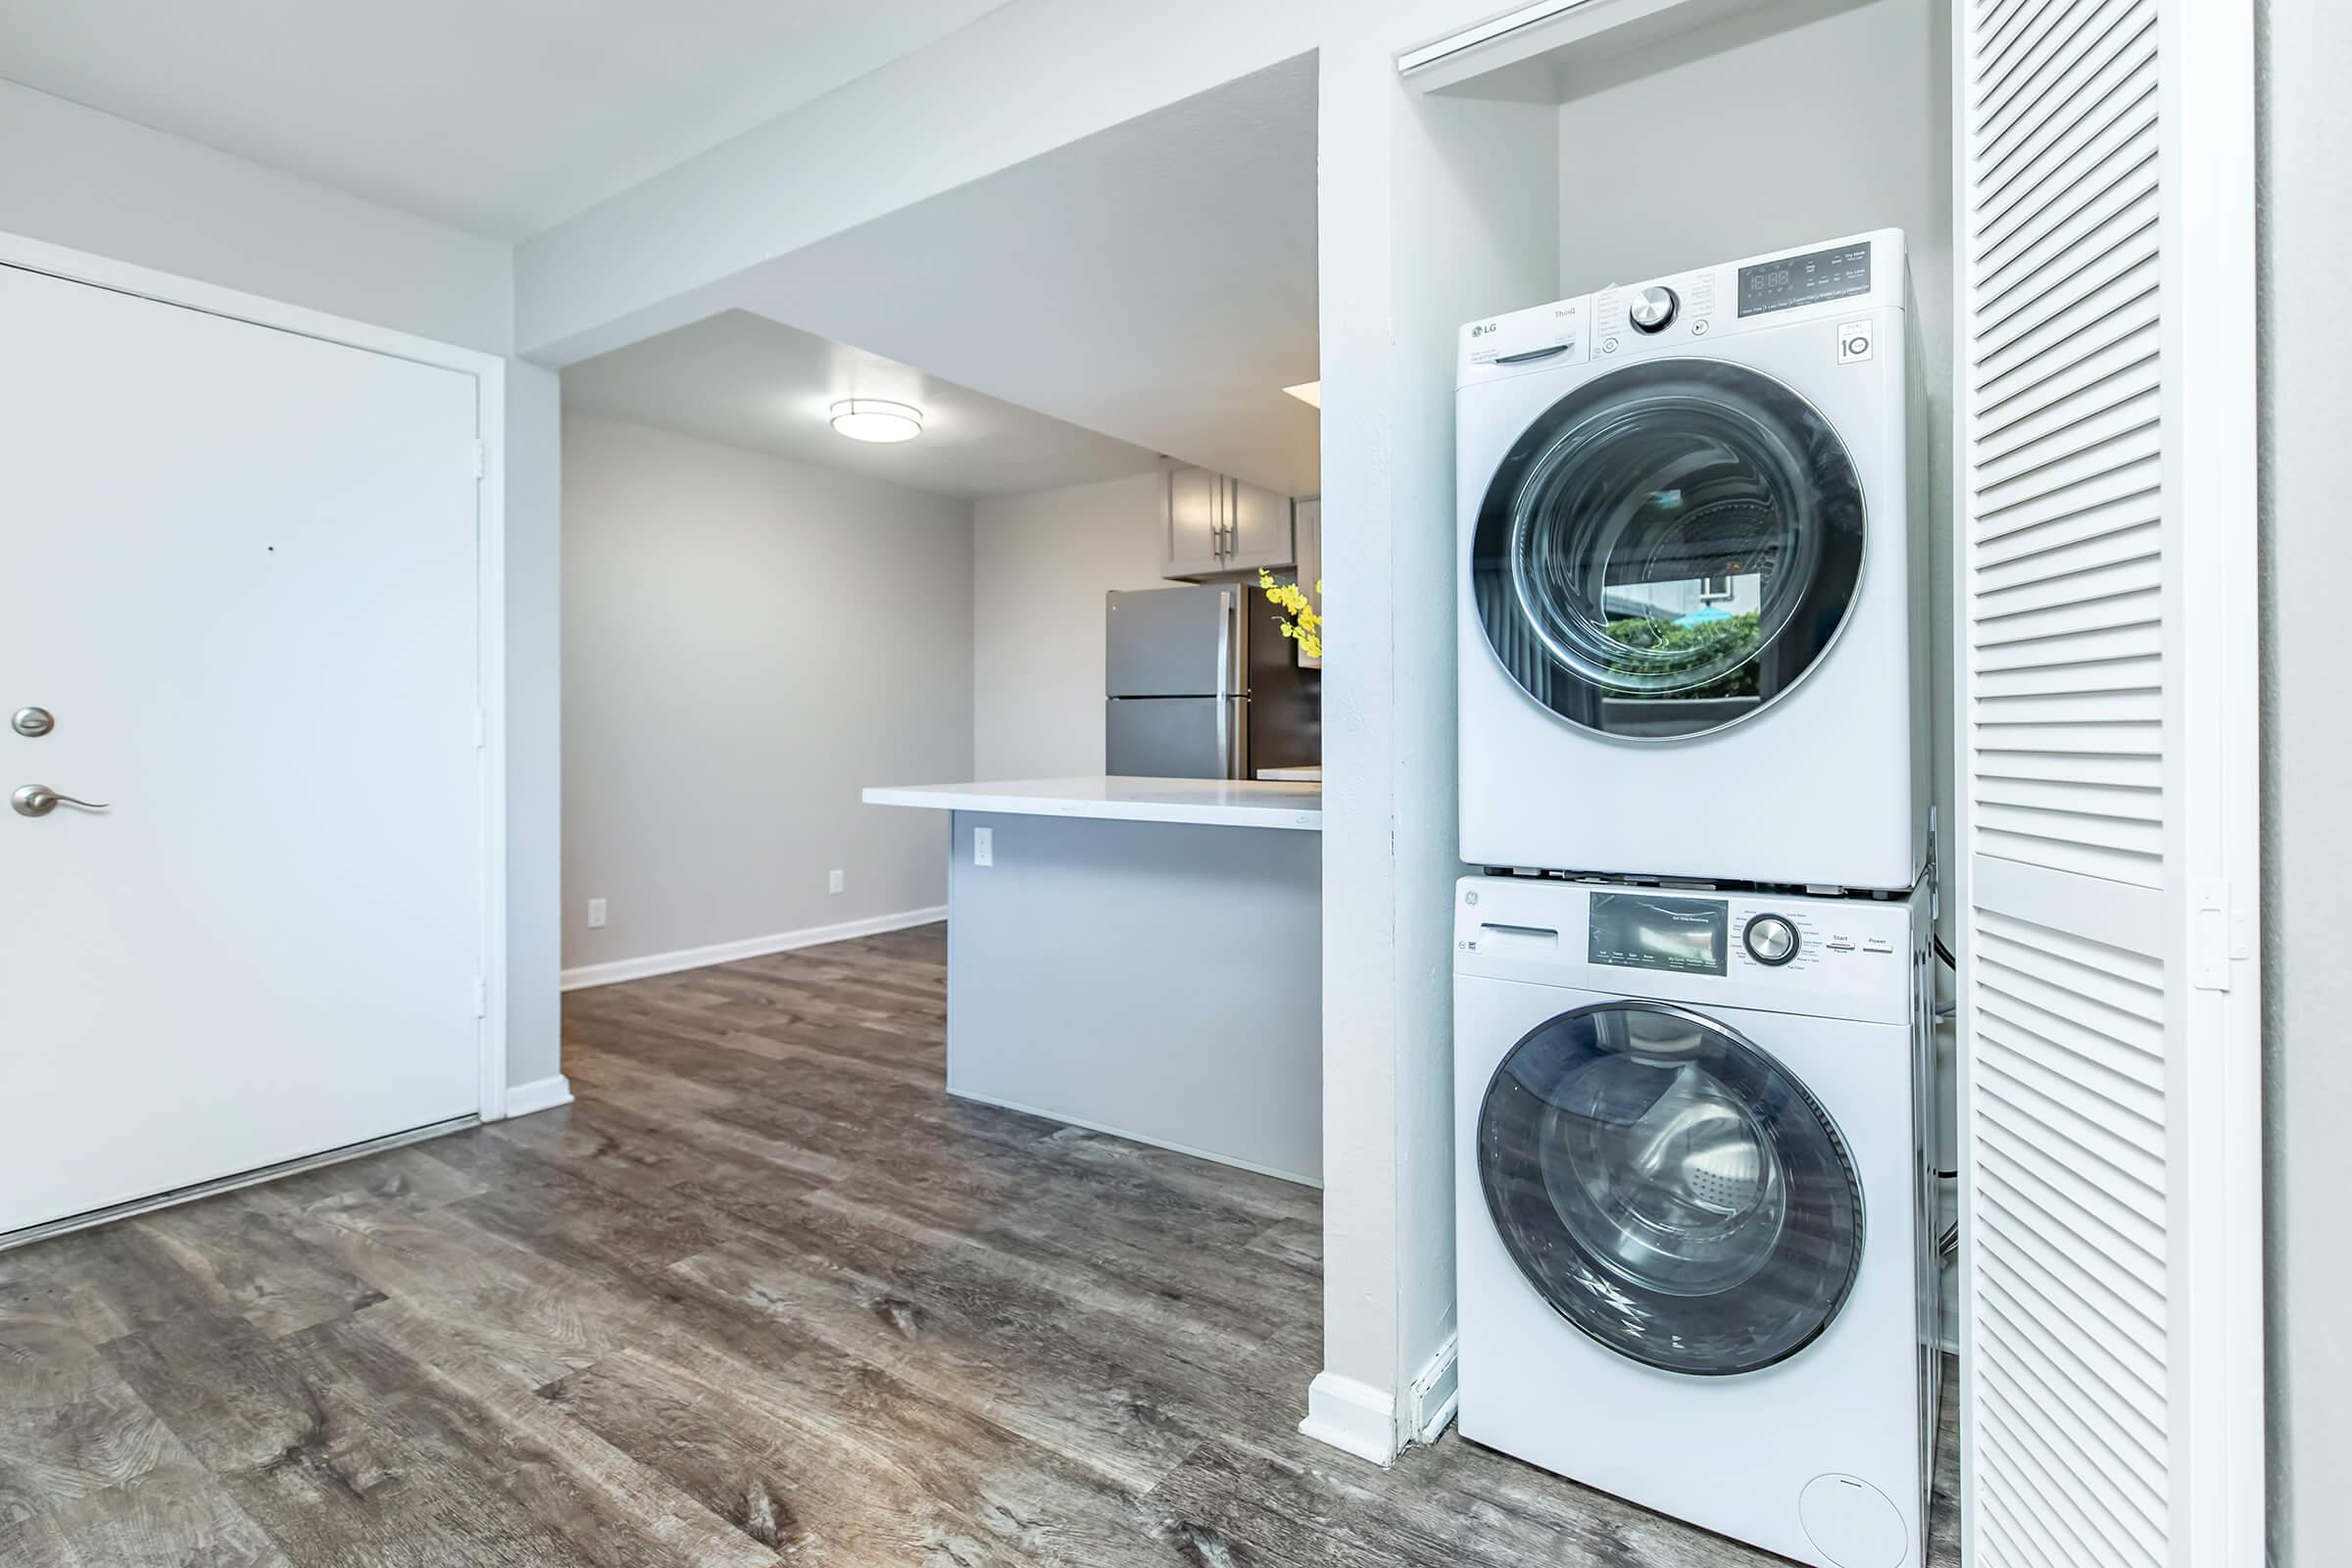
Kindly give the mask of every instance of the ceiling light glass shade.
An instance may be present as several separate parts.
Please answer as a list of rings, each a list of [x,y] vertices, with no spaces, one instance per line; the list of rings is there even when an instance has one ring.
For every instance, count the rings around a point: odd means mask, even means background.
[[[851,439],[876,443],[895,443],[913,439],[921,433],[923,426],[922,411],[909,405],[874,399],[853,398],[834,403],[830,409],[830,423],[836,432]]]
[[[1282,390],[1289,395],[1315,408],[1320,409],[1321,381],[1317,380],[1285,387]]]

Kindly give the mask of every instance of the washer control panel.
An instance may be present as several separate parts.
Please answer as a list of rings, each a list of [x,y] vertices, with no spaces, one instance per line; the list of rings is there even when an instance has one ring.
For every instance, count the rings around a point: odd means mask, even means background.
[[[1454,961],[1457,973],[1692,1004],[1755,1007],[1857,1018],[1904,1017],[1913,982],[1911,953],[1925,919],[1926,894],[1878,899],[1488,876],[1463,879],[1456,893]]]

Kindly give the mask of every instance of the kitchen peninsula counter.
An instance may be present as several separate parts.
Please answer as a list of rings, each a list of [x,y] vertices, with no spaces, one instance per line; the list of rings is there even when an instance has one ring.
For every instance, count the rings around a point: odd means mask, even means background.
[[[956,1095],[1307,1183],[1321,1175],[1321,787],[1302,782],[1085,777],[866,789],[866,803],[950,813],[948,1090]]]
[[[869,804],[1019,814],[1319,831],[1322,822],[1320,782],[1296,782],[1087,776],[1079,777],[865,789],[862,799]]]

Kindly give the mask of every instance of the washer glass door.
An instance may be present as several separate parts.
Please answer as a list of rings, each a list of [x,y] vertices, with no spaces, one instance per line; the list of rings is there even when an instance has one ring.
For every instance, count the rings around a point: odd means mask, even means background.
[[[1674,358],[1636,364],[1604,374],[1555,402],[1519,437],[1491,480],[1474,532],[1470,564],[1474,600],[1491,647],[1516,683],[1559,715],[1589,729],[1633,740],[1696,735],[1744,720],[1795,687],[1828,653],[1859,593],[1866,529],[1857,466],[1827,418],[1797,393],[1765,373],[1718,361]]]
[[[1573,1325],[1616,1353],[1664,1370],[1708,1376],[1752,1372],[1796,1354],[1830,1325],[1848,1297],[1861,1259],[1864,1214],[1858,1179],[1837,1129],[1807,1089],[1766,1053],[1724,1025],[1664,1003],[1599,1003],[1555,1017],[1529,1034],[1507,1054],[1489,1083],[1479,1120],[1477,1162],[1488,1207],[1507,1250],[1530,1283]]]

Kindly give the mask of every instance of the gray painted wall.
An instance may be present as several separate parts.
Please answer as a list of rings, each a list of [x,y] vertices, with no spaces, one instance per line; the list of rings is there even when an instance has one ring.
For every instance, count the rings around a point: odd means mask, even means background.
[[[2345,523],[2342,445],[2352,420],[2352,298],[2344,289],[2342,257],[2352,249],[2352,101],[2343,84],[2352,67],[2352,10],[2306,0],[2269,0],[2261,6],[2262,329],[2264,607],[2264,952],[2268,1354],[2272,1475],[2272,1560],[2283,1568],[2321,1568],[2344,1557],[2344,1482],[2352,1476],[2352,1338],[2343,1327],[2352,1288],[2352,1232],[2343,1221],[2343,1146],[2352,1105],[2352,1050],[2345,1041],[2352,1001],[2347,889],[2352,887],[2352,733],[2342,702],[2352,533]]]
[[[625,423],[574,416],[564,419],[563,447],[563,956],[566,969],[763,938],[944,905],[946,824],[934,813],[867,808],[858,797],[864,786],[961,781],[971,773],[971,505],[860,476]],[[609,900],[610,925],[587,929],[586,900]],[[845,893],[827,894],[827,871],[846,872]]]
[[[1091,775],[1104,770],[1104,593],[1168,586],[1160,579],[1162,481],[1156,472],[1101,482],[977,502],[974,520],[973,777],[986,780]]]

